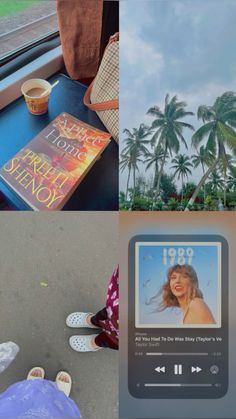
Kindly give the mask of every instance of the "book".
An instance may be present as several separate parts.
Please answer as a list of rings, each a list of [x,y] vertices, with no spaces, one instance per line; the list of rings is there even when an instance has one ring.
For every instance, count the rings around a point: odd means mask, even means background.
[[[58,210],[62,208],[82,180],[102,153],[109,143],[111,135],[93,127],[81,121],[67,113],[64,112],[58,116],[31,141],[7,162],[4,165],[0,170],[0,176],[32,209],[38,211],[43,211]]]

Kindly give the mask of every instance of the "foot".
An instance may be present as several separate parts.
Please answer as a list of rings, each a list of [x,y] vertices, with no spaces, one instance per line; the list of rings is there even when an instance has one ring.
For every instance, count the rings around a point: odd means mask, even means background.
[[[29,372],[27,378],[27,380],[40,379],[44,379],[45,373],[44,369],[40,367],[33,367]]]
[[[77,328],[98,328],[92,324],[91,320],[94,315],[93,313],[75,312],[69,315],[66,320],[66,323],[68,327]]]
[[[64,371],[60,371],[57,375],[55,380],[58,388],[65,393],[66,396],[69,397],[71,390],[72,385],[72,381],[71,377],[68,373]]]
[[[98,346],[97,346],[95,342],[95,338],[99,335],[92,335],[88,336],[86,335],[78,336],[79,335],[70,337],[69,342],[70,345],[72,349],[78,352],[93,352],[97,351],[102,348]]]

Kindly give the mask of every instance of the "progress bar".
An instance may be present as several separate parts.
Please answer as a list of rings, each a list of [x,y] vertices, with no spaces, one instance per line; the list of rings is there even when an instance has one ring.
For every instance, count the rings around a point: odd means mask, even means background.
[[[185,384],[175,383],[177,384],[172,383],[164,384],[156,383],[148,384],[150,383],[145,383],[144,386],[147,387],[210,387],[213,385],[211,384]]]
[[[189,353],[181,352],[183,353],[177,352],[173,353],[167,353],[153,352],[149,352],[145,354],[148,356],[199,356],[205,356],[210,355],[207,353]]]

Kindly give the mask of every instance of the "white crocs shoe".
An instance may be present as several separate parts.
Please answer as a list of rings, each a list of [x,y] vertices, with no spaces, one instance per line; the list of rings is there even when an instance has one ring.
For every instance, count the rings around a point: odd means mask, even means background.
[[[93,313],[75,312],[73,313],[71,313],[66,319],[66,323],[68,327],[75,328],[93,328],[97,329],[98,327],[88,323],[87,320],[87,316],[90,315],[94,315]]]
[[[72,349],[78,352],[93,352],[97,351],[102,348],[99,347],[95,348],[94,347],[92,344],[91,340],[94,336],[95,337],[99,335],[81,335],[79,336],[71,336],[69,340],[69,343]]]

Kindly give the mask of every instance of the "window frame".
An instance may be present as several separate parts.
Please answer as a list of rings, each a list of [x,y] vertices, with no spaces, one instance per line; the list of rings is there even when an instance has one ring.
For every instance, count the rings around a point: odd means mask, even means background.
[[[47,36],[42,39],[38,42],[31,43],[31,46],[23,50],[17,51],[17,53],[11,54],[11,59],[4,63],[4,65],[0,66],[0,83],[5,78],[9,76],[18,70],[32,61],[38,58],[42,55],[51,50],[59,46],[60,46],[60,38],[58,32],[53,34],[53,36]]]
[[[62,52],[59,30],[57,29],[31,41],[25,44],[6,55],[0,59],[0,111],[22,95],[21,90],[21,86],[26,79],[33,78],[47,78],[64,68],[64,62]]]
[[[58,46],[41,55],[37,58],[23,66],[6,77],[0,81],[0,111],[4,108],[9,104],[18,98],[22,95],[21,90],[21,86],[27,79],[32,78],[47,78],[59,71],[61,71],[64,66],[64,62],[63,57],[62,50],[61,46]]]
[[[32,41],[22,45],[22,47],[16,49],[0,58],[0,68],[12,61],[23,54],[31,50],[37,46],[43,44],[52,40],[58,37],[59,37],[59,30],[55,30],[57,31],[52,31],[48,33],[44,36],[37,38],[36,39]]]

